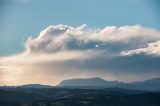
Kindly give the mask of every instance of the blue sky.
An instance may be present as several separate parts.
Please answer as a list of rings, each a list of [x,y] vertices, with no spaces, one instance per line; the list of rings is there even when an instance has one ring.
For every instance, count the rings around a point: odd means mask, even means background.
[[[20,52],[24,50],[24,44],[29,36],[37,37],[40,31],[51,25],[66,24],[66,25],[77,26],[85,24],[89,27],[96,28],[103,28],[106,26],[116,26],[131,25],[140,24],[144,26],[154,28],[158,30],[160,29],[160,15],[158,9],[159,9],[158,5],[160,4],[159,0],[62,0],[6,0],[1,0],[0,3],[0,56],[15,54]]]

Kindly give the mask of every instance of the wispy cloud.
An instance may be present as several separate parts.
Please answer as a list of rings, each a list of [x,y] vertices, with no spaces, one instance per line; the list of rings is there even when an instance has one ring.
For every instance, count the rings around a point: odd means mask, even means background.
[[[146,46],[148,47],[139,48],[134,50],[124,51],[123,50],[122,55],[132,55],[143,54],[156,56],[160,56],[160,41],[155,41],[157,42],[150,43]]]

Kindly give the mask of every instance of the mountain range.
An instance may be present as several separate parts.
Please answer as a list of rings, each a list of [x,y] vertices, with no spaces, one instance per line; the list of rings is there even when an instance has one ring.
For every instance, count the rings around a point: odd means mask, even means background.
[[[94,78],[86,78],[72,79],[64,80],[57,85],[60,86],[106,86],[111,87],[109,86],[114,86],[118,85],[123,84],[123,82],[115,81],[107,81],[101,78],[96,77]]]
[[[127,83],[116,81],[107,81],[101,78],[95,77],[97,78],[86,78],[72,79],[64,80],[58,84],[58,86],[71,87],[69,86],[75,87],[94,88],[116,88],[114,87],[127,89],[138,90],[145,90],[160,91],[160,78],[154,78],[147,80],[143,81],[139,81],[135,82]]]
[[[148,80],[142,81],[133,82],[129,83],[126,83],[118,81],[107,81],[103,79],[98,77],[93,77],[95,78],[81,78],[69,79],[61,81],[57,86],[46,85],[36,84],[28,84],[19,86],[15,86],[13,87],[30,88],[74,88],[91,89],[97,89],[114,88],[119,88],[135,90],[143,90],[156,91],[160,91],[160,78],[153,78]],[[0,86],[3,87],[9,87],[7,86]],[[14,86],[9,86],[12,87]]]

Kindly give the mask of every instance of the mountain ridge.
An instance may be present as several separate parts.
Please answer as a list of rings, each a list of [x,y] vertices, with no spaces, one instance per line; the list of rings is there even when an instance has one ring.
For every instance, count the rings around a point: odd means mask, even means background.
[[[38,88],[36,89],[41,88],[71,88],[78,89],[76,88],[80,89],[78,88],[87,89],[97,89],[114,88],[119,88],[135,90],[143,90],[156,91],[160,91],[160,78],[154,78],[142,81],[138,81],[134,82],[126,83],[118,81],[108,81],[98,77],[94,77],[92,78],[81,78],[69,79],[61,81],[57,86],[48,85],[36,84],[29,84],[18,86],[0,86],[0,88],[19,88],[17,87],[24,88]]]
[[[98,77],[95,77],[91,78],[83,78],[69,79],[61,81],[57,86],[113,86],[114,84],[114,86],[119,84],[123,84],[123,82],[115,81],[108,81]]]
[[[116,81],[107,81],[101,78],[100,78],[94,77],[96,78],[82,78],[70,79],[61,81],[57,86],[69,87],[70,86],[84,87],[91,86],[88,88],[92,87],[96,88],[96,86],[99,87],[97,86],[102,86],[98,88],[107,88],[111,87],[114,88],[114,87],[127,89],[140,90],[147,90],[156,91],[160,91],[160,78],[154,78],[142,81],[139,81],[127,83]]]

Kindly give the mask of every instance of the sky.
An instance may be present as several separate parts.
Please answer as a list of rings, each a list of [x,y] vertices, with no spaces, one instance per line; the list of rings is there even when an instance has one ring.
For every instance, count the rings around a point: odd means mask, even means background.
[[[0,85],[15,85],[31,83],[38,83],[56,85],[63,79],[85,77],[101,77],[107,80],[117,80],[127,82],[141,80],[143,80],[160,76],[160,25],[159,0],[62,0],[1,0],[0,3]]]

